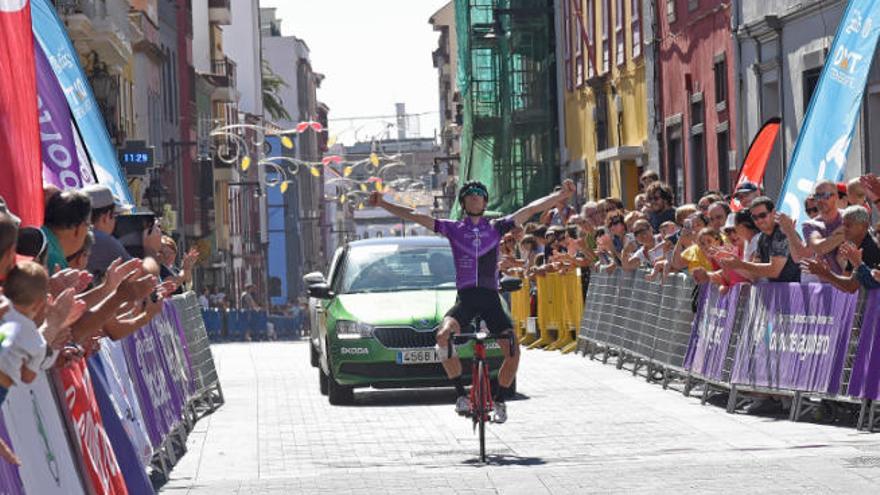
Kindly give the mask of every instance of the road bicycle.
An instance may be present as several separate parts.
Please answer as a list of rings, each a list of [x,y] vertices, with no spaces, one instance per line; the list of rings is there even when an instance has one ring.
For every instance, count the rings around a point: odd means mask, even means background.
[[[491,414],[494,410],[494,403],[491,392],[489,364],[486,358],[486,347],[485,342],[490,336],[488,332],[478,331],[472,334],[466,334],[455,336],[455,343],[463,344],[474,340],[472,367],[472,382],[469,394],[470,404],[470,411],[466,416],[472,418],[474,429],[479,431],[480,462],[486,463],[485,434],[486,423],[491,421]]]

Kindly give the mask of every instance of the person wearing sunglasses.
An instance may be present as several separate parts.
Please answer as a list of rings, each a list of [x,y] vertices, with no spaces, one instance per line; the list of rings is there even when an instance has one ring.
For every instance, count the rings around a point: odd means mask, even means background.
[[[842,267],[837,259],[839,246],[845,241],[845,236],[842,213],[838,208],[838,194],[837,185],[830,181],[821,181],[815,186],[813,195],[816,200],[819,215],[805,222],[802,227],[803,240],[809,248],[808,255],[814,254],[823,258],[834,273],[839,275],[843,273]]]
[[[752,218],[759,231],[757,246],[754,261],[746,261],[734,256],[718,256],[718,262],[724,268],[736,271],[747,278],[754,280],[759,279],[765,279],[771,282],[801,282],[801,271],[791,256],[789,240],[782,231],[776,219],[774,201],[768,197],[760,196],[752,201],[749,209]]]
[[[674,198],[671,187],[666,184],[659,181],[655,181],[648,186],[645,192],[648,203],[648,219],[655,233],[659,231],[659,226],[666,221],[674,221],[676,211],[673,206]]]
[[[806,214],[810,219],[816,219],[819,215],[819,211],[816,199],[812,193],[805,198],[804,203],[804,207]]]

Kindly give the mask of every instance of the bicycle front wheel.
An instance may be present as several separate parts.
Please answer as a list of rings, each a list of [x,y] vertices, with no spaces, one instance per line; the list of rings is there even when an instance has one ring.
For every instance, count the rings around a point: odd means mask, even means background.
[[[477,369],[477,399],[478,419],[480,454],[480,461],[484,464],[486,461],[485,438],[485,425],[488,414],[488,390],[486,390],[485,370],[483,362],[479,362]]]

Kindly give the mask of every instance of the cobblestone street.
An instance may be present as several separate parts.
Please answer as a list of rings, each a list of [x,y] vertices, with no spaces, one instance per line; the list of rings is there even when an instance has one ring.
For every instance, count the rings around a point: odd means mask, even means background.
[[[794,492],[799,493],[875,493],[880,479],[880,437],[849,428],[728,414],[724,410],[632,377],[629,373],[577,356],[527,350],[518,383],[519,398],[508,405],[510,420],[504,425],[490,425],[487,442],[492,464],[484,467],[476,463],[477,440],[469,422],[452,414],[452,390],[400,391],[358,391],[354,407],[331,407],[318,390],[317,371],[309,366],[306,342],[255,344],[226,344],[213,346],[227,405],[198,423],[188,443],[188,450],[162,493],[258,494],[269,493],[500,493],[671,493],[675,491],[742,493]]]

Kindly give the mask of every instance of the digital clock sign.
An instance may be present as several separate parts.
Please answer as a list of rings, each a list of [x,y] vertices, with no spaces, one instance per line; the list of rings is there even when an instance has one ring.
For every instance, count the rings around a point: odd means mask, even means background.
[[[153,147],[146,146],[145,142],[133,142],[129,141],[124,148],[118,150],[118,159],[126,174],[130,176],[146,176],[148,169],[153,167],[154,163],[154,151]]]

